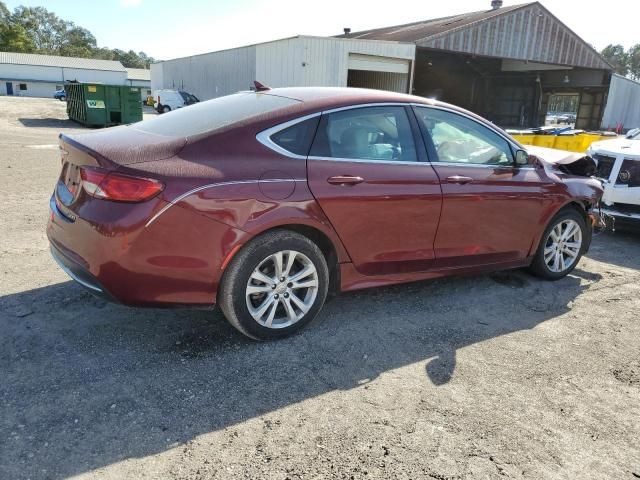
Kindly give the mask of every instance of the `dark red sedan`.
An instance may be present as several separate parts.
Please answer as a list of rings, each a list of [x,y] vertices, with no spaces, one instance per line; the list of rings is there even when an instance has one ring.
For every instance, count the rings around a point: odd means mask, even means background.
[[[257,340],[286,336],[312,321],[330,293],[459,274],[525,267],[545,278],[557,279],[569,274],[589,245],[592,231],[591,212],[603,192],[598,181],[568,173],[566,169],[533,156],[500,129],[466,110],[422,98],[379,91],[342,88],[284,88],[240,93],[204,102],[140,123],[85,134],[61,135],[62,169],[51,202],[51,215],[47,230],[54,258],[71,277],[96,294],[131,306],[220,306],[229,321],[241,332]]]

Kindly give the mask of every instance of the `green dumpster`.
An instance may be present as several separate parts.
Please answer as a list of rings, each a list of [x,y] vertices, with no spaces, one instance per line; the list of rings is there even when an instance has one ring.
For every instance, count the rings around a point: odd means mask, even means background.
[[[138,122],[142,120],[142,105],[140,99],[140,87],[70,82],[65,84],[65,90],[67,102],[67,113],[70,119],[88,126],[101,127]]]

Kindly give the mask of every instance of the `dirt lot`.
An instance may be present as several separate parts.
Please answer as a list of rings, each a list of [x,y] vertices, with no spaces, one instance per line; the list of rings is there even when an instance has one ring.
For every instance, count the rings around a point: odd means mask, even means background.
[[[335,478],[470,479],[501,478],[634,479],[640,474],[640,235],[621,232],[599,236],[572,276],[555,283],[542,282],[521,271],[413,284],[346,295],[330,301],[314,326],[294,338],[263,345],[245,340],[228,325],[218,311],[133,310],[98,301],[71,282],[50,258],[45,233],[49,197],[59,170],[57,133],[79,129],[65,118],[64,104],[53,100],[2,97],[0,107],[0,479],[33,478],[235,478],[304,479]]]

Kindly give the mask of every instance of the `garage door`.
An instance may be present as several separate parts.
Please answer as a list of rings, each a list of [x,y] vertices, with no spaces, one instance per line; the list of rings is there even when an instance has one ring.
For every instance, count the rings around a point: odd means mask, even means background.
[[[357,54],[349,54],[348,69],[348,78],[347,85],[351,87],[379,89],[403,93],[407,93],[409,89],[410,61],[405,59]]]

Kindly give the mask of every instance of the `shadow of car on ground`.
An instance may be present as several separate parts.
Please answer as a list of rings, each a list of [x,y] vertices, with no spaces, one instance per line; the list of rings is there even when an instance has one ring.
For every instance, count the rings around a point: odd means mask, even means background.
[[[254,343],[237,334],[218,311],[139,310],[103,303],[69,282],[0,297],[0,326],[3,332],[0,351],[0,399],[4,409],[0,440],[0,465],[11,465],[8,475],[39,477],[44,469],[51,478],[62,478],[86,472],[130,458],[147,456],[168,450],[171,444],[186,442],[203,433],[216,431],[328,392],[360,388],[385,372],[418,362],[425,362],[425,381],[439,386],[449,382],[456,369],[456,352],[463,347],[514,332],[530,329],[567,311],[571,302],[599,276],[576,269],[574,274],[557,282],[543,282],[521,271],[502,272],[489,276],[444,279],[345,294],[330,301],[312,326],[299,335],[273,343]]]

